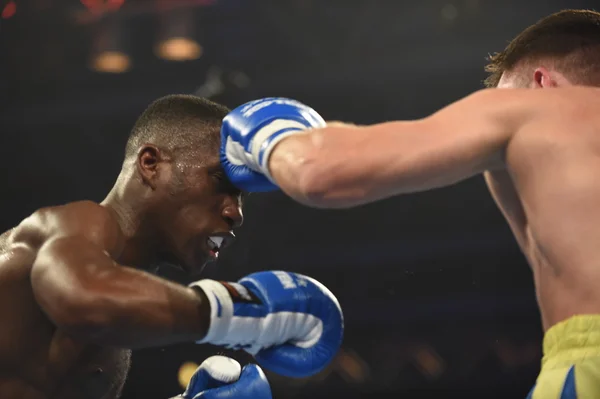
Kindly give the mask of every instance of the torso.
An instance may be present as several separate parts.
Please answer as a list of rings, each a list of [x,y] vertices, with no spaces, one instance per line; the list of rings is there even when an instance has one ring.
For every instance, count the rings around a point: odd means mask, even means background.
[[[14,240],[15,233],[8,232],[0,237],[0,326],[0,398],[23,399],[113,399],[118,397],[124,383],[130,362],[130,351],[121,349],[105,348],[80,342],[64,334],[58,330],[37,305],[30,283],[30,271],[37,252],[36,246]],[[33,233],[43,235],[43,231]]]
[[[506,153],[507,170],[487,172],[485,176],[491,193],[508,222],[533,271],[537,296],[545,329],[576,314],[600,314],[600,291],[598,287],[600,276],[600,114],[591,107],[582,110],[579,117],[582,123],[560,124],[550,117],[548,123],[541,122],[533,124],[517,134],[510,143]]]

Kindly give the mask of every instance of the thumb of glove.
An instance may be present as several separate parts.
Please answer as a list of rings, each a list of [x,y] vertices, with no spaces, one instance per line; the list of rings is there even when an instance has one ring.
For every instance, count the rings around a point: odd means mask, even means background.
[[[221,387],[234,382],[239,379],[241,372],[241,366],[236,360],[223,356],[212,356],[204,361],[197,369],[190,381],[185,392],[181,396],[186,399],[192,398],[199,393],[206,390]]]
[[[264,373],[260,367],[254,364],[245,366],[238,381],[228,385],[202,392],[192,399],[272,399],[271,389]]]

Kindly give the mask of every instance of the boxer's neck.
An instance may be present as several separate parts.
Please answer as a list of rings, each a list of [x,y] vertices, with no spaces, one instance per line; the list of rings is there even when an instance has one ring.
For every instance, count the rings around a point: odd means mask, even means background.
[[[123,249],[117,261],[125,265],[147,270],[152,270],[159,260],[157,251],[160,247],[160,235],[158,229],[153,226],[148,200],[147,189],[134,179],[133,174],[124,169],[119,176],[116,183],[101,204],[111,210],[122,231],[124,239]]]

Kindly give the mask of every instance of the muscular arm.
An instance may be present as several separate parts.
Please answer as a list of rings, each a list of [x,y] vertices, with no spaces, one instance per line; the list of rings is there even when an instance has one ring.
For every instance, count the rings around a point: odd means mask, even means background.
[[[132,348],[146,347],[201,339],[207,331],[210,310],[208,301],[196,291],[167,281],[145,272],[117,264],[112,259],[113,252],[118,250],[120,232],[116,223],[104,208],[92,203],[75,203],[64,207],[44,220],[44,224],[53,226],[41,246],[31,272],[31,281],[34,294],[41,308],[57,326],[72,335],[98,344]]]
[[[270,173],[283,191],[305,204],[320,207],[349,207],[371,202],[398,194],[431,189],[452,184],[484,171],[503,167],[505,149],[515,132],[535,117],[540,101],[548,103],[557,97],[534,90],[500,90],[496,89],[477,92],[422,120],[392,122],[362,127],[336,124],[288,137],[275,147],[269,159]]]

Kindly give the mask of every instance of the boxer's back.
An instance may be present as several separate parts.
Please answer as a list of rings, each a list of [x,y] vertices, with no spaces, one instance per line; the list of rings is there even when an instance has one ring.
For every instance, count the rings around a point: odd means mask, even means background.
[[[533,270],[538,298],[545,329],[575,314],[600,314],[600,292],[597,288],[600,275],[600,114],[600,91],[575,91],[571,104],[567,104],[558,112],[549,113],[527,125],[514,136],[506,151],[507,171],[486,172],[486,179],[491,192],[508,221]]]
[[[0,236],[0,326],[0,398],[23,399],[77,398],[82,399],[111,399],[117,396],[123,385],[129,365],[130,352],[84,344],[61,333],[46,316],[36,302],[30,280],[30,272],[39,247],[44,239],[44,217],[52,217],[53,210],[49,208],[36,214],[12,231]]]

